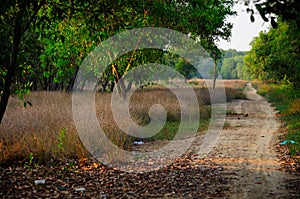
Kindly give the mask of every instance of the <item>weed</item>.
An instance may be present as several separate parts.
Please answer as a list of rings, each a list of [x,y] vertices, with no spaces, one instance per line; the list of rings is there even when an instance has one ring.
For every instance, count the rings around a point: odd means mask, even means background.
[[[289,145],[289,150],[291,155],[294,156],[298,155],[298,154],[300,150],[300,146],[296,144],[293,144]]]
[[[288,113],[291,114],[296,114],[300,115],[300,99],[297,99],[293,101],[289,104],[289,108]]]
[[[28,157],[29,161],[27,162],[25,162],[24,166],[31,169],[32,167],[36,167],[34,168],[38,167],[38,164],[33,162],[34,158],[33,154],[34,153],[30,152]]]
[[[33,159],[33,153],[31,151],[29,154],[29,163],[31,166]]]
[[[63,150],[63,143],[65,142],[65,138],[66,128],[62,128],[60,132],[59,140],[58,147],[59,150]]]
[[[62,128],[60,131],[59,135],[58,136],[58,141],[57,146],[53,147],[52,149],[52,153],[55,154],[59,154],[57,153],[63,154],[65,149],[64,144],[65,146],[66,140],[66,128]]]

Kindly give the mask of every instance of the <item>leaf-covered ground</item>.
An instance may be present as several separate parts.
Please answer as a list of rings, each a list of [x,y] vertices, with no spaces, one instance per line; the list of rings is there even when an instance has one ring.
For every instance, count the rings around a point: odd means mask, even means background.
[[[23,166],[9,167],[1,170],[0,183],[0,197],[3,198],[163,198],[168,197],[172,198],[176,197],[183,198],[223,197],[225,197],[225,193],[228,189],[230,178],[220,174],[224,168],[193,164],[191,159],[187,158],[180,158],[174,163],[162,169],[151,172],[139,174],[123,172],[105,167],[92,162],[84,165],[76,162],[72,167],[68,164],[52,166],[39,166],[33,167]],[[45,184],[35,184],[35,180],[45,180]]]

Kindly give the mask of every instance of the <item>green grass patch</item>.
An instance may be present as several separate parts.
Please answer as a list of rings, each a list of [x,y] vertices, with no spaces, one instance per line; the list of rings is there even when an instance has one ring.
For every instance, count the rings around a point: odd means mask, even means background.
[[[179,130],[180,122],[174,121],[168,122],[167,121],[161,131],[158,132],[158,133],[151,137],[145,139],[146,141],[163,140],[172,140],[177,135]],[[197,129],[197,134],[202,132],[209,127],[209,120],[200,120],[200,122],[198,121],[193,121],[185,123],[183,123],[181,128],[183,133],[181,134],[183,138],[184,137],[194,135],[194,130]]]

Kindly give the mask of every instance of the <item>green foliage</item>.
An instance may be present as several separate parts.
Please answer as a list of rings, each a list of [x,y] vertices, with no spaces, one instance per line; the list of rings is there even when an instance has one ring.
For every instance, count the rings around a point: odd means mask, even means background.
[[[290,23],[279,23],[279,27],[275,29],[271,29],[268,33],[261,32],[258,37],[253,40],[251,44],[253,48],[248,52],[247,52],[244,60],[244,64],[246,73],[253,79],[260,79],[264,80],[268,79],[272,79],[279,82],[282,81],[289,81],[294,84],[295,88],[300,86],[299,80],[300,76],[300,57],[299,50],[300,38],[299,29],[293,21],[288,22]]]
[[[59,141],[58,144],[58,148],[59,150],[63,150],[63,144],[65,141],[66,128],[62,128],[60,132],[60,135],[58,141]]]
[[[219,1],[189,1],[185,2],[159,1],[105,1],[95,3],[90,1],[73,1],[61,2],[55,0],[47,2],[41,1],[36,1],[25,3],[22,1],[14,3],[15,2],[5,1],[6,8],[2,7],[4,11],[1,16],[2,20],[1,27],[5,27],[1,33],[1,41],[3,38],[3,49],[10,49],[13,42],[12,40],[7,41],[14,28],[11,24],[19,11],[22,15],[22,23],[28,22],[22,33],[22,37],[20,53],[18,60],[19,70],[15,73],[18,77],[16,91],[28,82],[32,84],[30,89],[57,90],[69,90],[73,87],[74,78],[83,59],[90,51],[102,41],[119,32],[129,29],[150,26],[155,26],[171,28],[190,35],[194,38],[202,38],[201,42],[208,50],[215,51],[211,49],[214,45],[214,38],[221,38],[226,39],[230,36],[230,32],[232,25],[224,22],[226,16],[234,14],[231,10],[234,1],[221,0]],[[131,56],[129,55],[117,67],[120,77],[126,73],[126,60]],[[0,74],[3,80],[0,84],[1,91],[4,85],[7,64],[1,67]],[[159,59],[159,55],[153,56],[139,57],[140,62],[148,62],[153,58]],[[9,51],[5,50],[2,57],[3,63],[8,63]],[[106,70],[106,74],[101,74],[102,78],[114,80],[108,76],[115,75]],[[30,14],[30,10],[35,10],[34,15]]]
[[[243,58],[245,54],[245,52],[234,50],[236,49],[229,49],[224,51],[223,50],[223,55],[219,63],[219,70],[221,75],[223,79],[246,79],[244,74],[243,67]]]
[[[220,38],[228,39],[233,25],[225,21],[226,16],[235,14],[232,10],[233,0],[181,1],[152,1],[144,0],[140,1],[116,0],[99,2],[86,0],[80,1],[64,1],[54,0],[48,1],[40,0],[28,1],[18,0],[14,1],[4,0],[0,8],[0,41],[1,45],[0,66],[0,93],[1,97],[0,110],[0,123],[4,114],[8,100],[10,94],[21,89],[36,90],[64,90],[71,91],[73,87],[75,78],[81,63],[88,53],[101,42],[118,33],[129,29],[145,27],[163,27],[173,29],[189,35],[204,46],[214,58],[219,58],[220,52],[214,42]],[[111,88],[135,65],[126,61],[132,55],[128,55],[128,57],[120,60],[121,62],[100,74],[98,70],[92,71],[99,76],[103,89],[110,83]],[[161,54],[155,52],[148,56],[140,56],[139,52],[135,52],[140,63],[148,63],[154,59],[158,60],[162,58]]]
[[[34,153],[30,152],[29,157],[29,163],[31,166],[33,159],[33,154]]]
[[[239,79],[240,76],[242,76],[242,72],[240,71],[243,65],[243,56],[236,56],[229,58],[225,58],[222,65],[221,70],[221,74],[223,79]]]
[[[227,49],[229,50],[225,50],[223,53],[222,61],[223,60],[226,58],[231,58],[237,56],[244,56],[245,54],[246,53],[242,51],[238,51],[234,49]]]
[[[188,61],[181,57],[175,55],[167,54],[165,55],[166,59],[166,64],[175,68],[175,70],[179,72],[180,74],[184,76],[186,80],[189,79],[196,77],[197,78],[201,78],[201,76],[198,72],[196,67],[189,63]]]
[[[263,85],[259,85],[258,88],[259,93],[261,93],[266,97],[267,97],[269,101],[273,103],[276,108],[280,113],[282,115],[281,118],[285,123],[286,134],[285,137],[286,140],[293,140],[300,143],[300,112],[299,110],[300,90],[295,90],[290,83],[286,82],[285,84],[277,85],[279,84]],[[300,152],[300,148],[299,144],[288,144],[289,150],[291,155],[298,155]]]
[[[66,128],[62,128],[60,131],[59,135],[58,140],[57,146],[52,149],[52,152],[55,154],[59,153],[60,156],[64,153],[66,140]]]
[[[32,152],[30,152],[28,156],[28,160],[30,161],[26,161],[24,164],[24,166],[30,169],[38,167],[38,164],[36,163],[34,163],[34,156]]]

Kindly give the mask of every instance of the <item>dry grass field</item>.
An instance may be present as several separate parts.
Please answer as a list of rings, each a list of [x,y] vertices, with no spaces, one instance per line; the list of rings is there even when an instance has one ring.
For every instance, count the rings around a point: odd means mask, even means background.
[[[11,97],[3,120],[0,126],[0,163],[35,161],[44,163],[50,160],[73,158],[84,158],[89,156],[76,131],[72,115],[72,94],[63,92],[49,92],[42,91],[38,92],[32,92],[25,98],[32,103],[32,106],[23,107],[21,102],[16,95]],[[149,121],[148,111],[151,106],[158,103],[164,106],[168,113],[166,127],[162,131],[162,135],[158,139],[167,139],[171,136],[167,133],[175,133],[170,131],[176,131],[176,123],[180,123],[180,106],[174,94],[168,90],[159,87],[149,88],[137,92],[131,97],[130,112],[133,120],[142,125],[146,125]],[[133,138],[122,132],[114,121],[111,111],[111,93],[96,93],[96,110],[98,119],[107,136],[117,145],[125,149],[129,149],[133,142]],[[203,84],[197,83],[193,86],[198,99],[201,115],[201,120],[205,120],[209,121],[210,115],[210,96],[208,91]],[[227,100],[244,97],[241,92],[243,87],[246,82],[233,80],[224,80],[226,90]],[[199,131],[204,129],[206,125],[199,125]]]

